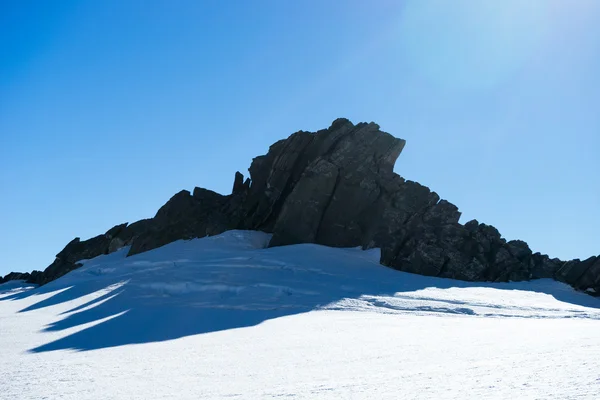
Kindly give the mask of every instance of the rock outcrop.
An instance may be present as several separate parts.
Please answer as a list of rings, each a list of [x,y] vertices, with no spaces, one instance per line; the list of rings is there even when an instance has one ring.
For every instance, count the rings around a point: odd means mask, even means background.
[[[11,272],[3,277],[0,276],[0,284],[7,283],[5,282],[20,280],[26,281],[30,281],[32,279],[32,275],[35,275],[35,273],[39,273],[39,271],[34,271],[31,273]]]
[[[565,262],[531,251],[526,243],[518,240],[506,241],[495,228],[474,220],[461,225],[459,209],[426,187],[403,178],[393,172],[394,165],[406,142],[382,131],[376,123],[360,123],[355,125],[346,119],[336,119],[329,128],[314,133],[300,131],[272,145],[266,155],[254,158],[249,169],[250,178],[245,180],[241,173],[236,173],[231,195],[224,196],[202,188],[177,193],[159,210],[154,218],[116,226],[104,234],[82,242],[78,238],[69,243],[45,271],[32,275],[29,279],[32,283],[44,284],[78,267],[77,261],[112,252],[124,246],[130,246],[129,255],[147,251],[177,240],[215,235],[230,229],[253,229],[273,233],[270,246],[303,243],[314,243],[338,247],[381,247],[381,263],[392,268],[413,273],[472,281],[515,281],[542,278],[554,278],[592,294],[600,294],[600,257]]]

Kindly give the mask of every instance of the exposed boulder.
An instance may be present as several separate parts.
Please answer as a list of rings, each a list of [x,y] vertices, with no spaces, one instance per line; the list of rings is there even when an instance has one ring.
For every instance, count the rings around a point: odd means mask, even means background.
[[[46,283],[78,267],[77,261],[116,251],[124,246],[131,246],[128,255],[144,252],[177,240],[215,235],[230,229],[254,229],[274,233],[270,245],[275,246],[307,242],[339,247],[381,247],[381,263],[401,271],[472,281],[515,281],[539,278],[555,278],[586,292],[600,294],[600,257],[566,262],[533,252],[525,242],[517,240],[507,242],[494,227],[472,220],[463,225],[459,221],[461,215],[457,207],[423,185],[403,178],[393,172],[394,165],[406,142],[382,131],[376,123],[352,124],[349,120],[341,118],[334,121],[329,128],[315,132],[300,131],[273,144],[265,155],[254,158],[249,169],[250,177],[246,181],[241,173],[236,172],[231,195],[224,196],[206,189],[195,188],[193,193],[183,190],[172,197],[157,213],[154,218],[116,226],[103,235],[84,241],[75,239],[58,255],[56,261],[43,272],[28,278],[35,283]]]
[[[29,277],[28,282],[42,285],[54,280],[81,266],[78,262],[83,260],[90,259],[105,254],[109,254],[109,249],[114,238],[118,237],[126,229],[127,223],[116,226],[108,230],[105,234],[83,241],[78,238],[73,239],[61,252],[57,254],[54,262],[41,273],[33,274]]]
[[[598,276],[593,277],[593,272],[597,270],[597,265],[600,260],[598,257],[591,257],[584,261],[577,259],[564,263],[562,267],[556,272],[555,277],[556,279],[570,284],[576,287],[586,289],[591,287],[593,288]]]
[[[130,248],[128,255],[133,255],[159,247],[177,240],[216,235],[231,228],[229,220],[221,211],[228,199],[227,197],[202,188],[195,188],[193,194],[186,190],[181,191],[175,195],[162,207],[158,211],[156,215],[148,225],[147,229],[135,237]]]
[[[600,257],[592,257],[596,260],[592,263],[586,263],[586,270],[577,280],[574,285],[578,289],[589,292],[596,295],[600,295]]]
[[[2,284],[10,281],[21,280],[28,281],[32,275],[29,273],[11,272],[3,277],[0,276],[0,284]]]
[[[299,131],[284,141],[278,142],[271,147],[267,155],[255,158],[250,168],[251,186],[247,204],[248,214],[243,224],[244,228],[265,230],[274,233],[271,245],[282,245],[295,243],[314,242],[330,246],[347,247],[364,245],[375,234],[373,216],[380,222],[380,210],[376,206],[388,179],[393,177],[393,166],[406,142],[379,130],[379,125],[372,123],[363,123],[356,125],[345,119],[338,119],[327,129],[314,133]]]

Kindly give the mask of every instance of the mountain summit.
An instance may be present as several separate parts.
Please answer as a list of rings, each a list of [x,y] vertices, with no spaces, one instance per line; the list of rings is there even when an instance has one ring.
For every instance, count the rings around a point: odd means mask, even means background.
[[[336,247],[381,248],[380,263],[395,269],[425,275],[472,281],[520,281],[541,278],[553,278],[594,295],[600,294],[600,256],[582,260],[563,261],[531,251],[525,242],[517,240],[506,241],[494,227],[473,220],[461,225],[459,209],[423,185],[403,178],[392,170],[406,142],[380,130],[379,125],[371,122],[354,124],[345,118],[335,119],[329,128],[313,132],[300,131],[271,145],[267,154],[254,158],[249,169],[250,176],[246,181],[241,173],[236,173],[232,193],[226,196],[198,187],[191,193],[186,189],[174,195],[157,213],[154,218],[118,225],[103,234],[85,241],[75,238],[57,256],[55,261],[43,272],[35,271],[30,274],[9,274],[4,280],[27,278],[29,282],[43,285],[79,267],[79,261],[114,252],[130,245],[128,255],[138,254],[178,240],[216,235],[232,229],[258,230],[273,234],[269,247],[302,243],[313,243]]]

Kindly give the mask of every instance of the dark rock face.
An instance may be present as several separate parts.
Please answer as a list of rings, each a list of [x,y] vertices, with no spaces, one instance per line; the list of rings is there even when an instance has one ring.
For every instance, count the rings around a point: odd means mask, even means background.
[[[149,222],[146,230],[135,236],[128,255],[132,255],[156,248],[180,239],[188,239],[215,235],[223,232],[229,228],[229,222],[225,215],[220,212],[229,198],[205,189],[195,188],[193,194],[185,190],[178,193],[169,200],[164,206],[160,208],[155,217]]]
[[[12,272],[2,277],[0,277],[0,284],[2,284],[11,281],[18,280],[22,280],[27,281],[31,278],[31,274],[29,273]]]
[[[184,190],[176,194],[162,207],[158,211],[154,218],[142,220],[128,225],[127,223],[115,226],[104,234],[84,241],[76,238],[68,244],[56,257],[55,261],[45,270],[27,278],[28,282],[42,285],[54,280],[81,266],[78,261],[92,258],[105,254],[109,254],[126,246],[130,246],[128,256],[136,254],[159,247],[177,240],[216,235],[230,229],[240,220],[239,211],[250,182],[248,180],[238,185],[239,179],[236,175],[236,187],[238,192],[228,196],[223,196],[212,191],[196,187],[192,195],[189,191]],[[242,180],[243,176],[239,174]]]
[[[379,130],[376,124],[359,124],[355,126],[346,120],[336,120],[329,129],[315,133],[303,132],[296,133],[283,143],[279,142],[272,146],[268,154],[253,161],[250,171],[252,184],[248,196],[248,213],[243,226],[249,229],[258,229],[273,232],[272,246],[308,242],[314,242],[331,246],[346,247],[363,245],[374,233],[372,229],[373,209],[382,194],[382,181],[391,178],[394,163],[404,146],[405,142]]]
[[[121,224],[112,228],[102,235],[83,241],[78,238],[73,239],[61,252],[57,254],[54,262],[41,273],[32,273],[27,282],[42,285],[54,280],[81,266],[78,261],[89,259],[105,254],[109,254],[109,247],[114,251],[118,249],[111,245],[114,239],[125,233],[127,224]]]
[[[401,271],[472,281],[515,281],[539,278],[553,278],[567,283],[578,289],[600,294],[600,257],[565,262],[531,251],[526,243],[518,240],[506,241],[494,227],[472,220],[463,225],[459,223],[460,215],[458,208],[424,186],[402,178],[393,172],[394,165],[406,142],[381,131],[376,123],[360,123],[355,125],[346,119],[336,119],[329,128],[314,133],[301,131],[273,144],[266,155],[254,158],[249,169],[250,178],[245,180],[241,173],[236,173],[231,195],[224,196],[202,188],[177,193],[159,210],[154,218],[116,226],[103,235],[82,242],[76,239],[67,245],[53,264],[29,280],[42,285],[78,267],[77,261],[115,251],[124,246],[131,246],[128,255],[144,252],[177,240],[215,235],[230,229],[253,229],[274,233],[270,246],[276,246],[309,242],[338,247],[381,247],[381,263]]]

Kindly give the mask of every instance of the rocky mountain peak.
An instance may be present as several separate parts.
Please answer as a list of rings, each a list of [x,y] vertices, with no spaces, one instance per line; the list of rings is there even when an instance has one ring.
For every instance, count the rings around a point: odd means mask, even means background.
[[[392,268],[413,273],[472,281],[515,281],[539,278],[554,278],[592,294],[600,294],[600,257],[566,262],[533,252],[526,243],[518,240],[506,241],[494,227],[472,220],[463,225],[459,223],[460,213],[457,207],[423,185],[403,178],[393,172],[394,164],[404,148],[405,141],[384,132],[374,122],[354,124],[345,118],[337,118],[328,128],[314,132],[299,131],[269,147],[267,154],[255,157],[250,166],[248,180],[239,172],[235,174],[232,193],[226,196],[201,188],[177,193],[159,210],[154,218],[116,226],[104,234],[85,241],[73,240],[57,255],[57,259],[43,272],[35,271],[29,275],[12,274],[7,277],[23,276],[33,283],[44,284],[78,267],[77,261],[112,252],[124,246],[130,246],[129,255],[147,251],[177,240],[215,235],[231,229],[261,230],[273,234],[270,247],[300,243],[314,243],[337,247],[381,247],[381,263]]]

